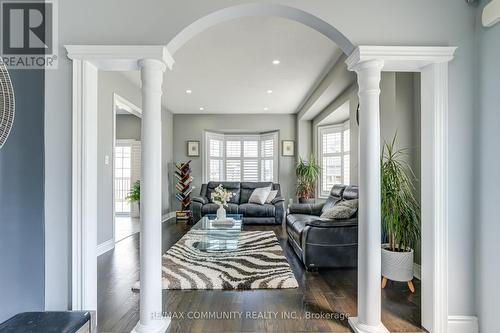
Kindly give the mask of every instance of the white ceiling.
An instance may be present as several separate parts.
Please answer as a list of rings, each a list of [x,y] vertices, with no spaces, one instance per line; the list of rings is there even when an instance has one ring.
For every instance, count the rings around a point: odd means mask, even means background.
[[[333,66],[343,52],[329,39],[301,23],[277,17],[249,17],[220,24],[209,29],[194,37],[174,55],[175,63],[173,70],[165,73],[163,105],[174,113],[296,113],[317,83]],[[128,72],[124,74],[136,84],[140,83],[139,72]],[[278,59],[282,62],[278,65],[272,64],[273,59]],[[186,94],[187,89],[193,90],[191,94]],[[268,94],[269,89],[274,93]]]

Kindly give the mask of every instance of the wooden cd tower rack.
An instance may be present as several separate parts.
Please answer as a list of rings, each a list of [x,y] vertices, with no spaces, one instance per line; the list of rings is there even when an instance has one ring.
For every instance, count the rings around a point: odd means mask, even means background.
[[[174,171],[174,175],[177,181],[175,186],[177,191],[176,196],[181,205],[181,210],[176,212],[176,220],[181,221],[190,222],[192,217],[190,209],[191,203],[191,193],[194,188],[191,185],[193,178],[191,175],[190,161],[183,163],[175,163],[176,170]]]

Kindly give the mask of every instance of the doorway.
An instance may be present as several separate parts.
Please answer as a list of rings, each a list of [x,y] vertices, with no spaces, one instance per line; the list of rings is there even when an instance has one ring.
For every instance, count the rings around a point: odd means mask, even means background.
[[[114,135],[113,158],[113,201],[114,235],[115,243],[127,238],[140,231],[140,188],[141,156],[141,109],[123,97],[115,93],[114,96],[114,120],[113,131]]]

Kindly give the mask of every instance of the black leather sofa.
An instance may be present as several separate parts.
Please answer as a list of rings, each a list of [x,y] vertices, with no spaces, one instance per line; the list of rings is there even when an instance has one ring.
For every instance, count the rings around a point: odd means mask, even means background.
[[[352,218],[339,220],[325,219],[319,218],[323,211],[332,207],[338,202],[342,200],[350,200],[358,198],[358,186],[335,185],[332,189],[328,198],[324,203],[312,204],[294,204],[290,206],[286,221],[286,229],[288,236],[288,240],[298,257],[301,259],[307,270],[321,268],[350,267],[357,267],[358,232],[358,221],[357,212]]]
[[[266,182],[210,182],[207,184],[203,184],[201,188],[200,195],[192,199],[192,205],[193,221],[197,221],[207,214],[215,214],[219,206],[211,201],[211,194],[220,183],[227,190],[235,194],[231,199],[226,208],[227,214],[243,214],[243,224],[282,224],[285,214],[284,203],[284,199],[281,195],[280,185],[276,183]],[[252,203],[247,203],[254,189],[268,186],[272,186],[272,189],[278,191],[276,198],[269,204],[260,205]]]

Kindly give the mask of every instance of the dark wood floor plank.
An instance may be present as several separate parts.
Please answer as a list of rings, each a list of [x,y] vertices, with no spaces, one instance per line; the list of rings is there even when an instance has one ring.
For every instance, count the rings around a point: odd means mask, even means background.
[[[356,316],[356,299],[357,277],[356,270],[333,269],[312,273],[306,272],[299,259],[288,244],[286,235],[281,226],[244,226],[244,230],[263,230],[275,232],[297,280],[300,286],[296,289],[234,291],[200,290],[196,291],[184,290],[163,290],[163,310],[183,314],[185,318],[173,318],[168,332],[201,332],[205,333],[240,332],[351,332],[345,314]],[[139,318],[139,294],[131,290],[132,285],[139,279],[139,233],[117,243],[114,250],[102,255],[98,259],[98,328],[101,333],[111,332],[115,333],[130,332]],[[420,281],[414,281],[417,293],[411,294],[404,283],[388,283],[386,289],[382,290],[382,321],[391,332],[425,332],[420,326]],[[162,224],[162,248],[164,253],[189,230],[190,226],[170,220]],[[187,319],[187,315],[190,311],[219,313],[242,312],[242,318],[210,319]],[[252,312],[277,313],[277,317],[252,318]],[[305,319],[310,313],[316,316]],[[335,318],[324,318],[329,315]]]

